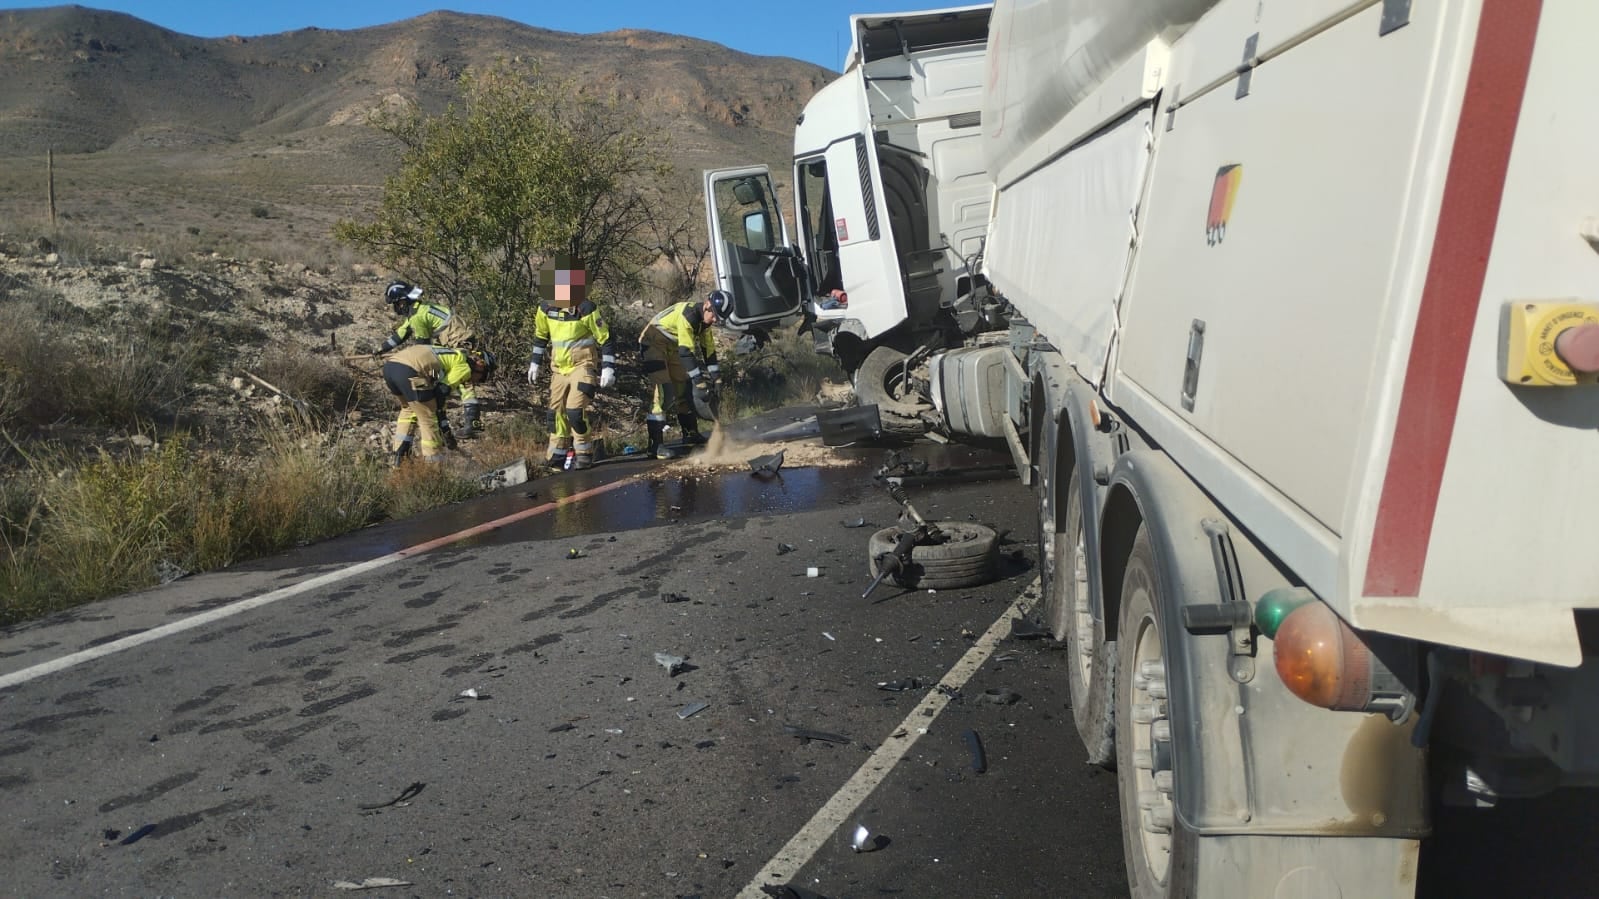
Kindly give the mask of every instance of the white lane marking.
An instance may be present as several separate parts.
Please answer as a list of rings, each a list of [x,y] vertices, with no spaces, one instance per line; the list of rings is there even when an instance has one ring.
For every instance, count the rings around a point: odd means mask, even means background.
[[[1041,586],[1036,579],[1001,615],[891,734],[904,733],[904,738],[888,737],[854,774],[737,895],[737,899],[765,899],[762,884],[786,884],[808,862],[869,796],[920,737],[919,728],[929,727],[948,704],[950,697],[936,686],[959,690],[993,654],[998,644],[1009,632],[1013,618],[1025,616],[1030,610]]]
[[[14,686],[100,658],[286,599],[381,568],[424,553],[572,503],[616,489],[638,479],[636,475],[577,493],[419,544],[401,549],[386,555],[318,576],[302,582],[100,645],[0,676],[0,690]]]

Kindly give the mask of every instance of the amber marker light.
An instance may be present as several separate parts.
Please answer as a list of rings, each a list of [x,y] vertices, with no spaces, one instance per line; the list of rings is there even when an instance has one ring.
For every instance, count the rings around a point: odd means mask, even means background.
[[[1281,680],[1294,695],[1315,706],[1340,710],[1361,710],[1366,708],[1372,696],[1373,663],[1370,649],[1327,605],[1319,601],[1312,601],[1295,608],[1283,617],[1273,639],[1274,664]]]

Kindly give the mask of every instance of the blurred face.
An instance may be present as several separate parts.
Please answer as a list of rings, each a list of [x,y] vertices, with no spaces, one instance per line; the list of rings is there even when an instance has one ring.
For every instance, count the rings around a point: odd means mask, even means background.
[[[541,299],[546,303],[564,307],[580,305],[586,297],[586,272],[580,261],[563,254],[545,262],[540,270],[539,291]]]
[[[714,324],[716,320],[716,316],[714,311],[711,307],[709,303],[702,303],[701,308],[701,320],[703,324],[708,325]]]

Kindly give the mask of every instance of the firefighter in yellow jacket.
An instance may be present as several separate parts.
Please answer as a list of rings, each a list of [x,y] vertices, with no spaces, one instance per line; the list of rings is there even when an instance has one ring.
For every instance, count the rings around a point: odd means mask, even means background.
[[[408,341],[455,348],[470,348],[476,345],[476,334],[467,322],[448,307],[434,303],[420,302],[423,290],[404,281],[394,281],[385,290],[385,300],[403,320],[378,351],[381,356],[390,353]],[[464,416],[464,427],[469,437],[482,430],[480,401],[468,382],[460,392]]]
[[[719,387],[720,375],[713,325],[726,319],[732,310],[732,295],[717,289],[702,300],[673,304],[655,315],[641,334],[643,371],[654,386],[654,401],[647,419],[649,439],[648,455],[655,458],[668,458],[677,454],[663,444],[668,414],[675,414],[682,431],[684,444],[704,443],[706,438],[698,432],[698,419],[690,390],[712,395]]]
[[[390,392],[399,399],[402,407],[395,426],[395,436],[392,448],[394,464],[399,465],[411,452],[413,426],[420,431],[420,455],[426,461],[439,461],[442,457],[442,445],[455,446],[455,438],[441,413],[443,400],[452,390],[462,391],[491,377],[498,365],[494,355],[484,350],[451,348],[415,343],[398,351],[386,359],[383,368],[384,381]]]
[[[543,365],[548,364],[551,370],[549,407],[554,423],[547,464],[556,468],[587,469],[593,465],[596,434],[587,413],[598,390],[612,387],[616,380],[614,350],[610,331],[594,303],[586,299],[586,274],[580,261],[561,254],[540,270],[540,301],[535,314],[535,335],[527,382],[534,385]]]

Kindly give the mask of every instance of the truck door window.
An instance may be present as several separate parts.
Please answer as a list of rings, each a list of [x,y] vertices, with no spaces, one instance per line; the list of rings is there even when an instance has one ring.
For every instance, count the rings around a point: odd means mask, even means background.
[[[818,158],[799,164],[799,187],[801,208],[798,218],[804,247],[811,263],[809,270],[814,294],[824,296],[831,290],[844,288],[838,260],[838,237],[833,223],[825,159]]]
[[[774,222],[775,208],[761,179],[750,177],[716,183],[716,205],[719,212],[718,218],[723,232],[719,237],[736,247],[756,252],[771,252],[774,248],[774,235],[777,230]]]

